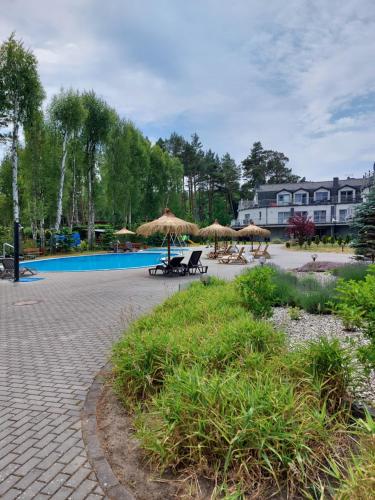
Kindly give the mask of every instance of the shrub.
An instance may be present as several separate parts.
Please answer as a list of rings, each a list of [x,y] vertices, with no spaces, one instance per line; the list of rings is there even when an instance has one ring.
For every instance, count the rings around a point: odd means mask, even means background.
[[[355,313],[355,326],[364,327],[366,332],[369,337],[375,340],[375,266],[369,266],[369,271],[366,275],[364,280],[360,281],[351,280],[347,281],[339,279],[336,289],[337,295],[337,303],[333,311],[345,321],[349,310],[352,309]]]
[[[299,307],[289,307],[288,311],[290,319],[296,321],[300,320],[301,318],[301,311]]]
[[[322,283],[311,276],[303,278],[299,278],[294,274],[274,267],[274,273],[272,277],[272,281],[275,286],[273,305],[282,305],[296,306],[305,310],[310,313],[320,314],[321,313],[329,313],[330,309],[328,305],[328,301],[334,302],[335,286],[333,282]]]
[[[369,270],[369,265],[362,263],[355,263],[353,264],[347,264],[336,268],[331,271],[333,275],[346,281],[351,280],[359,281],[364,280],[366,275]]]
[[[285,244],[286,248],[290,248],[291,246],[291,244],[288,240]]]
[[[272,244],[283,244],[284,242],[285,241],[279,238],[275,238],[271,240]]]
[[[272,307],[274,300],[275,285],[273,283],[272,278],[275,272],[273,268],[269,266],[258,266],[243,273],[236,279],[236,283],[244,303],[247,307],[254,315],[256,317],[269,317],[272,313]]]
[[[281,350],[285,343],[284,336],[274,331],[270,324],[263,322],[256,322],[246,313],[240,304],[233,284],[219,282],[206,286],[195,282],[190,288],[171,297],[151,315],[140,319],[132,324],[128,334],[114,346],[113,361],[117,389],[120,395],[131,401],[138,397],[145,398],[156,392],[162,387],[165,377],[179,365],[187,367],[201,363],[209,369],[223,370],[225,366],[239,359],[244,359],[251,352],[261,352],[267,355]]]
[[[152,399],[145,413],[137,419],[138,436],[154,463],[161,468],[188,469],[194,468],[195,472],[211,478],[216,477],[220,482],[239,483],[242,490],[251,489],[254,483],[259,484],[272,482],[288,484],[292,488],[319,474],[319,464],[321,457],[330,447],[335,424],[328,428],[326,415],[317,410],[319,402],[314,391],[299,391],[299,382],[274,374],[271,369],[253,373],[252,377],[231,369],[223,373],[205,371],[199,366],[188,369],[180,367],[166,378],[164,389]]]
[[[326,400],[331,408],[337,408],[342,399],[347,393],[347,389],[351,381],[352,372],[351,355],[347,350],[343,349],[337,339],[331,340],[322,337],[317,341],[311,342],[305,352],[308,370],[310,371],[315,381],[320,384],[321,397]]]
[[[322,238],[322,240],[321,240],[324,245],[325,245],[330,241],[330,237],[328,235],[324,235]]]
[[[321,242],[320,237],[319,235],[316,235],[314,239],[314,243],[318,246],[320,243]]]

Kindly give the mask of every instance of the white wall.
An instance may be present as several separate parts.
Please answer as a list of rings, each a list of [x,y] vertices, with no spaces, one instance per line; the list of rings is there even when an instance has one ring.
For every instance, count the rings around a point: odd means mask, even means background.
[[[278,207],[256,208],[241,210],[238,213],[238,220],[241,225],[250,223],[250,218],[257,225],[270,225],[278,224],[278,212],[287,212],[291,210],[291,206],[287,207],[280,206]],[[326,211],[326,222],[331,223],[331,204],[323,204],[321,205],[302,205],[294,206],[294,212],[304,211],[308,212],[308,216],[314,219],[314,211]],[[338,204],[336,207],[336,220],[339,221],[339,210],[342,209],[351,210],[353,214],[357,204]],[[245,214],[249,215],[248,219],[245,222]]]

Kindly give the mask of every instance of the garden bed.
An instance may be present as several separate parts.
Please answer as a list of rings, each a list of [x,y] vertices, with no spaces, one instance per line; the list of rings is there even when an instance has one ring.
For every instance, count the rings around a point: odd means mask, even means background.
[[[351,382],[351,358],[336,340],[319,340],[307,346],[290,349],[288,337],[274,329],[269,322],[252,317],[267,314],[262,301],[243,293],[246,280],[240,278],[234,283],[222,283],[215,280],[206,285],[198,283],[171,298],[151,314],[135,322],[126,336],[116,345],[113,356],[115,397],[110,388],[106,388],[99,406],[98,425],[110,461],[120,480],[133,490],[136,498],[171,498],[175,496],[193,498],[239,498],[244,495],[250,498],[298,498],[330,492],[340,485],[346,488],[345,471],[350,466],[350,450],[355,452],[364,431],[351,424],[348,392]],[[259,286],[267,296],[267,280],[261,275],[272,271],[260,271]],[[250,292],[257,288],[256,278],[252,275]],[[251,314],[248,306],[256,306]]]

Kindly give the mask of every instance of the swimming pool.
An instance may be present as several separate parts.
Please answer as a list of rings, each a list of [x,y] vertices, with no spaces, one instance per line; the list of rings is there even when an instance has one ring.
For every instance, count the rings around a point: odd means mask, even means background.
[[[62,257],[37,260],[24,262],[21,264],[41,272],[70,272],[126,269],[148,267],[160,263],[161,259],[166,256],[166,251],[154,251],[127,253],[98,254],[82,256]]]

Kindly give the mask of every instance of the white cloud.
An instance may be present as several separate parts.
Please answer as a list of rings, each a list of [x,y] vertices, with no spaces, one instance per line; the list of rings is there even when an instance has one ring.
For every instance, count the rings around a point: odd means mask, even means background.
[[[0,22],[0,33],[2,40],[14,29],[34,51],[39,60],[42,81],[50,96],[62,86],[95,90],[120,112],[154,137],[175,131],[187,133],[197,131],[206,145],[221,154],[228,151],[239,161],[245,157],[254,141],[261,140],[265,147],[281,150],[290,157],[292,167],[299,173],[313,179],[349,173],[361,175],[375,156],[373,141],[375,130],[374,112],[372,108],[357,110],[350,103],[374,90],[375,77],[373,36],[375,25],[375,4],[370,0],[349,0],[343,4],[337,0],[291,0],[286,3],[280,0],[262,1],[184,0],[150,0],[102,2],[98,0],[62,0],[53,3],[42,0],[14,0],[4,9]]]

